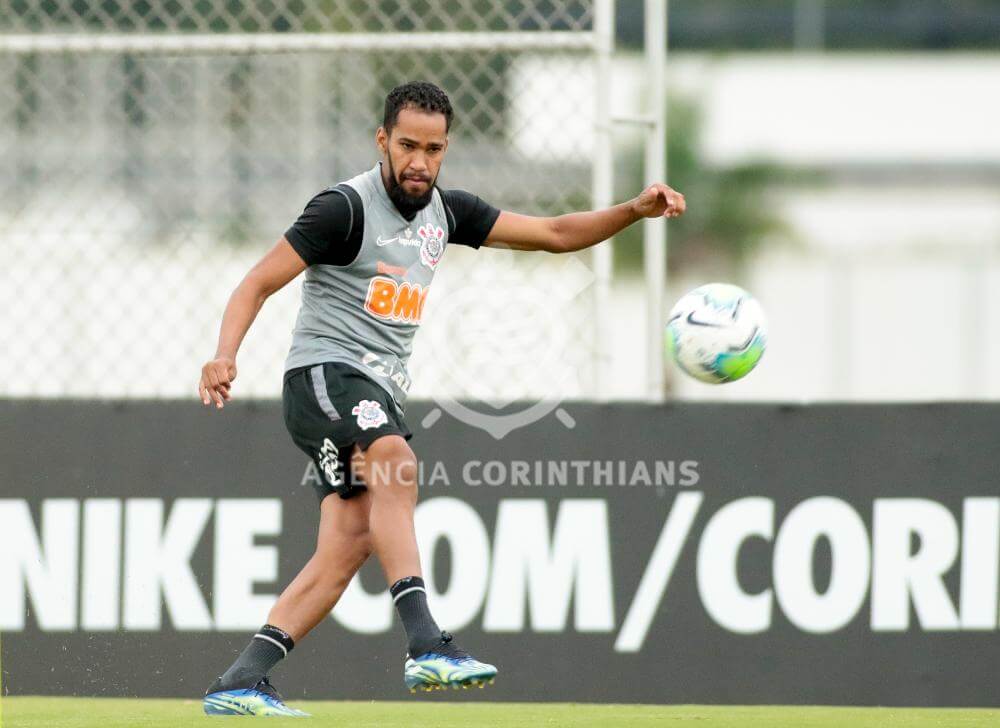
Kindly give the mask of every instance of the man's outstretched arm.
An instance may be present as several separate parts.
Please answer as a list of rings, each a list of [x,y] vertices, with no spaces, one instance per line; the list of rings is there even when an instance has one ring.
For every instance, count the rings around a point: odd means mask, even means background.
[[[224,312],[215,357],[203,366],[199,386],[199,394],[204,405],[215,403],[217,408],[222,408],[225,401],[231,399],[230,389],[237,372],[235,361],[237,352],[247,332],[267,298],[297,276],[308,266],[283,236],[280,241],[249,271],[231,295]]]
[[[552,217],[531,217],[502,210],[486,239],[486,245],[494,247],[507,247],[519,250],[540,250],[557,253],[577,251],[594,245],[613,236],[639,219],[655,217],[675,218],[686,210],[684,196],[666,185],[658,183],[649,186],[633,200],[602,210],[573,213]]]

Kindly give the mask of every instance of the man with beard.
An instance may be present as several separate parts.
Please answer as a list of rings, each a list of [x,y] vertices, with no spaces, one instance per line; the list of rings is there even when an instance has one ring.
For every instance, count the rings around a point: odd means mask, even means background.
[[[393,89],[386,98],[382,125],[375,136],[382,160],[370,170],[318,194],[277,244],[252,268],[233,293],[224,312],[216,354],[203,368],[198,391],[204,404],[222,408],[231,397],[238,348],[266,298],[306,270],[302,302],[284,375],[284,419],[294,442],[315,461],[324,480],[316,488],[321,513],[316,553],[279,597],[266,620],[237,659],[207,690],[203,706],[207,714],[305,715],[284,705],[266,674],[332,610],[352,577],[372,552],[377,554],[408,641],[403,680],[412,691],[492,683],[497,669],[472,657],[439,628],[428,608],[413,523],[417,492],[417,461],[407,442],[412,437],[403,415],[410,379],[405,367],[430,283],[447,245],[494,246],[563,253],[596,245],[643,217],[676,217],[685,211],[684,197],[663,184],[653,184],[632,200],[607,209],[542,218],[500,211],[469,192],[441,190],[435,184],[446,152],[453,111],[446,93],[432,83],[410,82]]]

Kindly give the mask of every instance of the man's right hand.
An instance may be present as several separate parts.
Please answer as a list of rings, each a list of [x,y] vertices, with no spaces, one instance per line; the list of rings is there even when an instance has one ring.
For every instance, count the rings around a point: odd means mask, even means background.
[[[209,405],[214,401],[218,409],[223,409],[225,401],[231,400],[230,388],[237,375],[237,369],[234,359],[227,357],[220,357],[207,362],[203,367],[199,387],[199,393],[204,405]]]

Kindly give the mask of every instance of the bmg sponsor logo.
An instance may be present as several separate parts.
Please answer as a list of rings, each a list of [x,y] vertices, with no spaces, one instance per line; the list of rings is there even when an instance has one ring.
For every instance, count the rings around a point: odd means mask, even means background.
[[[862,507],[828,495],[804,499],[787,511],[773,498],[754,496],[732,500],[708,512],[703,491],[686,489],[655,503],[665,505],[659,532],[646,534],[652,545],[637,584],[617,584],[614,544],[634,536],[634,525],[613,518],[613,497],[548,499],[527,497],[500,498],[486,515],[459,498],[431,496],[417,507],[416,522],[421,553],[428,559],[438,548],[449,548],[451,568],[446,585],[437,586],[431,569],[427,576],[428,595],[440,624],[454,630],[478,623],[485,632],[610,633],[617,652],[640,652],[657,620],[669,619],[668,603],[673,590],[695,591],[706,619],[730,632],[749,635],[769,632],[779,614],[802,633],[830,634],[864,618],[873,632],[996,630],[1000,563],[1000,497],[967,497],[958,514],[933,499],[881,497]],[[77,499],[52,498],[39,502],[36,516],[27,499],[0,499],[0,631],[22,631],[30,618],[42,631],[156,631],[168,623],[182,631],[245,630],[259,626],[276,596],[282,516],[282,500],[189,498]],[[356,578],[333,613],[333,618],[352,633],[375,634],[392,630],[393,608],[387,591],[368,592]],[[770,579],[752,592],[745,585],[742,549],[752,540],[766,548]],[[212,594],[207,598],[191,562],[195,549],[211,524]],[[829,554],[829,578],[820,583],[813,563],[820,544]],[[675,575],[682,559],[693,559],[694,584],[679,582]]]

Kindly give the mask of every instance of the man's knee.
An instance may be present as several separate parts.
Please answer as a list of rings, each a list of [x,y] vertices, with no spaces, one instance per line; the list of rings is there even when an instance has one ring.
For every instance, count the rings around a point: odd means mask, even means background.
[[[313,557],[317,567],[316,572],[317,580],[323,584],[325,589],[344,589],[360,567],[373,552],[374,548],[370,533],[366,528],[364,531],[352,534],[350,538],[336,544],[327,543],[318,545]]]
[[[364,532],[359,534],[354,537],[350,544],[341,555],[341,559],[346,567],[346,582],[349,582],[355,572],[368,558],[372,554],[374,549],[372,539],[369,531],[365,530]]]
[[[359,565],[364,563],[374,550],[374,545],[369,531],[366,531],[363,535],[358,538],[356,547],[354,552]]]

